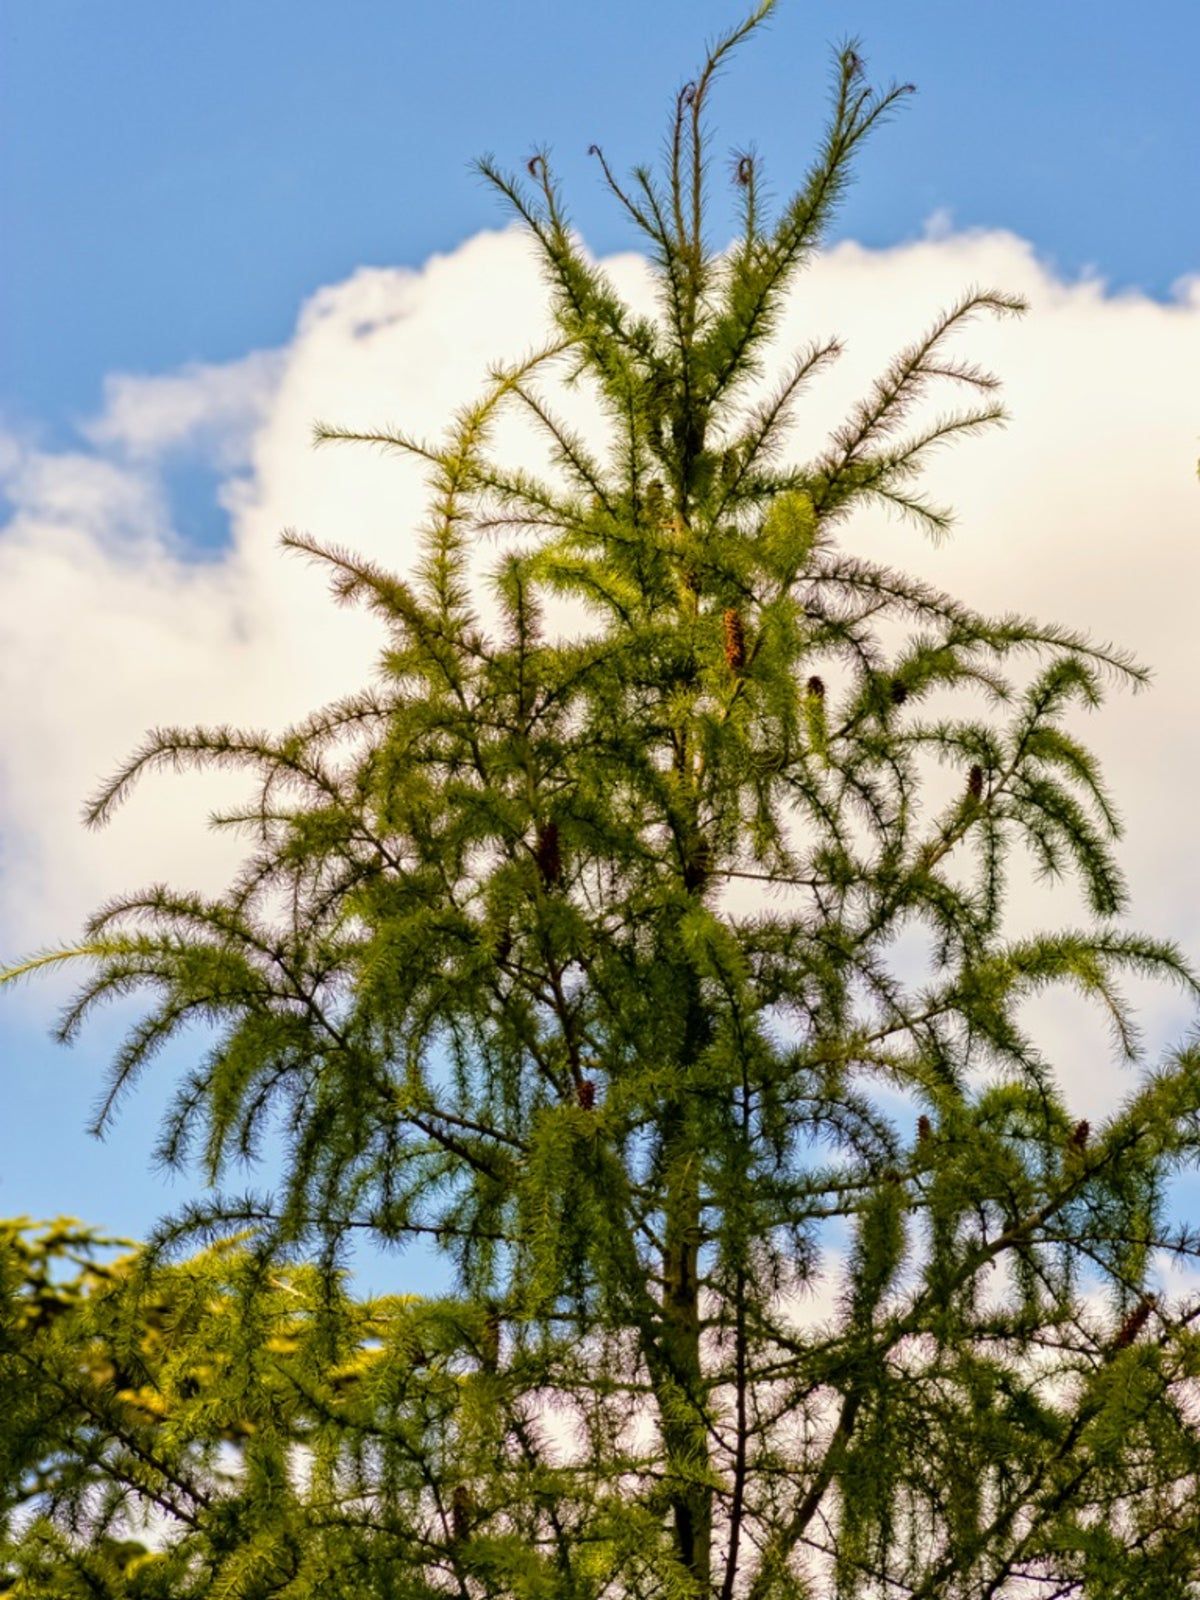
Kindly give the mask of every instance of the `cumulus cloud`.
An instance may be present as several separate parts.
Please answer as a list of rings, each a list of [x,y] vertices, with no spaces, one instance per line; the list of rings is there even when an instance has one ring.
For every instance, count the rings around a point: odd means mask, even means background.
[[[254,432],[271,405],[285,358],[281,351],[255,351],[237,361],[216,365],[193,363],[176,372],[150,377],[119,373],[106,377],[102,412],[83,429],[86,437],[98,449],[119,451],[138,463],[150,463],[179,447],[203,448],[223,468],[245,465]]]
[[[545,336],[544,289],[523,237],[485,232],[417,270],[364,270],[310,298],[285,349],[154,377],[116,375],[75,453],[41,453],[14,439],[0,439],[0,479],[13,511],[0,536],[0,653],[5,681],[0,711],[1,946],[12,954],[67,936],[105,895],[160,877],[215,890],[233,867],[237,845],[203,829],[204,810],[240,791],[235,780],[153,780],[99,836],[79,825],[80,802],[152,725],[197,721],[277,726],[365,680],[381,639],[369,620],[331,607],[322,574],[278,552],[277,533],[291,526],[405,569],[426,503],[422,473],[412,462],[363,450],[311,450],[314,418],[365,429],[393,423],[436,438],[454,409],[475,395],[488,366],[530,350]],[[1200,948],[1189,840],[1197,766],[1195,594],[1200,591],[1195,374],[1200,368],[1200,277],[1182,281],[1171,304],[1056,277],[1023,241],[1005,232],[958,232],[942,217],[915,243],[879,251],[846,242],[823,255],[799,281],[779,334],[780,350],[832,333],[845,339],[846,355],[797,413],[797,451],[809,455],[891,355],[974,282],[1026,295],[1032,311],[1022,323],[976,324],[960,337],[963,352],[1000,372],[1014,420],[1005,432],[960,445],[933,465],[927,485],[960,513],[957,535],[939,547],[887,516],[863,516],[844,533],[848,545],[914,571],[989,611],[1016,610],[1070,623],[1129,647],[1157,670],[1152,694],[1120,697],[1084,730],[1105,760],[1125,815],[1137,921]],[[229,542],[204,563],[192,559],[174,523],[163,465],[181,451],[203,458],[220,479]],[[605,262],[621,291],[650,308],[646,264],[627,255]],[[1074,1040],[1091,1026],[1057,1014],[1051,1024]],[[599,424],[579,395],[566,397],[588,428]],[[519,455],[529,445],[515,427],[499,442]],[[1160,1007],[1155,1028],[1176,1019]]]

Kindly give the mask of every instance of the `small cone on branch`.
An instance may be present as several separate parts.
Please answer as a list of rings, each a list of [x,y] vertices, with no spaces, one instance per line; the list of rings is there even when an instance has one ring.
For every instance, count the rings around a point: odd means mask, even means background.
[[[469,1536],[473,1504],[470,1486],[460,1484],[454,1489],[451,1507],[451,1523],[453,1538],[457,1541],[465,1540]]]
[[[711,869],[712,855],[708,842],[702,838],[697,838],[692,845],[690,853],[684,865],[683,876],[685,888],[690,892],[702,889],[706,883]]]
[[[978,801],[983,795],[984,775],[982,767],[978,764],[973,764],[970,770],[968,778],[968,795],[974,801]]]
[[[806,687],[810,695],[818,699],[823,699],[825,695],[825,684],[821,677],[817,675],[809,676]]]
[[[917,1125],[917,1131],[918,1141],[923,1144],[928,1142],[932,1136],[932,1125],[928,1116],[923,1114],[918,1118]]]
[[[1070,1136],[1070,1146],[1080,1152],[1086,1148],[1090,1134],[1090,1123],[1084,1118],[1076,1124]]]
[[[1134,1342],[1143,1328],[1156,1304],[1156,1296],[1146,1295],[1139,1303],[1126,1319],[1117,1334],[1113,1344],[1113,1350],[1119,1350],[1126,1348]]]
[[[594,1110],[595,1104],[596,1088],[593,1080],[584,1078],[577,1084],[577,1098],[579,1106],[586,1111]]]
[[[535,860],[544,885],[549,888],[558,884],[561,878],[562,865],[559,841],[559,832],[556,823],[551,821],[539,826],[535,850]]]
[[[908,696],[908,690],[905,684],[899,679],[893,679],[890,686],[890,697],[893,704],[898,706],[903,704]]]
[[[743,153],[738,159],[736,167],[736,180],[739,185],[744,187],[750,184],[753,174],[754,165],[752,156]]]
[[[744,625],[739,611],[735,608],[727,608],[723,614],[725,659],[731,671],[739,674],[745,663],[746,655]]]

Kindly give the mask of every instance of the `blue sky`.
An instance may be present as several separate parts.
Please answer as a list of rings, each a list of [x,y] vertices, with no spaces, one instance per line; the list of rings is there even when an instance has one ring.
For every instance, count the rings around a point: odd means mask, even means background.
[[[59,433],[98,404],[101,375],[114,369],[154,372],[190,359],[219,360],[285,339],[301,299],[361,264],[416,263],[496,218],[495,207],[468,172],[469,158],[488,149],[516,163],[544,139],[569,180],[575,217],[595,249],[608,251],[629,240],[583,152],[595,138],[621,168],[658,150],[668,95],[697,59],[701,44],[742,12],[728,0],[607,0],[603,5],[522,0],[344,0],[336,9],[310,0],[207,0],[204,5],[163,5],[157,0],[54,0],[4,7],[1,25],[0,166],[5,233],[0,414]],[[1112,281],[1160,293],[1197,262],[1196,210],[1186,199],[1200,166],[1194,71],[1200,52],[1200,9],[1188,0],[1144,0],[1140,5],[1047,0],[786,0],[770,29],[749,48],[723,86],[716,121],[729,147],[753,139],[781,183],[805,156],[824,108],[828,43],[856,33],[877,76],[915,81],[921,94],[873,145],[839,229],[871,245],[910,237],[934,210],[948,209],[957,225],[1004,225],[1031,240],[1069,275],[1090,266]]]
[[[191,363],[223,364],[289,344],[303,303],[366,266],[416,266],[503,220],[468,164],[484,150],[515,166],[544,141],[564,178],[577,225],[601,254],[633,244],[584,152],[597,139],[620,170],[659,151],[669,99],[711,37],[742,14],[726,0],[606,0],[605,5],[486,0],[345,0],[335,9],[306,0],[208,0],[201,6],[54,0],[5,7],[0,17],[0,435],[57,461],[85,462],[112,374],[166,375]],[[824,115],[831,44],[857,34],[875,79],[915,80],[920,93],[868,149],[834,235],[878,250],[920,239],[931,216],[954,230],[1003,229],[1027,242],[1057,281],[1097,275],[1111,288],[1170,302],[1172,284],[1200,270],[1200,233],[1190,195],[1200,163],[1193,71],[1200,52],[1200,9],[1186,0],[1150,0],[1138,6],[1044,1],[790,0],[726,76],[714,113],[719,149],[755,144],[779,192],[798,176]],[[138,1231],[183,1191],[164,1192],[144,1159],[177,1052],[136,1097],[104,1146],[81,1133],[114,1029],[101,1023],[68,1055],[46,1040],[52,1006],[0,998],[0,1043],[8,1115],[0,1127],[0,1214],[68,1209],[119,1230]],[[209,557],[228,537],[229,519],[215,495],[231,469],[222,456],[191,448],[158,459],[151,488],[163,495],[178,549]],[[13,884],[23,837],[0,810],[0,872]],[[63,701],[61,739],[74,737],[71,702]],[[10,745],[8,784],[22,780]]]

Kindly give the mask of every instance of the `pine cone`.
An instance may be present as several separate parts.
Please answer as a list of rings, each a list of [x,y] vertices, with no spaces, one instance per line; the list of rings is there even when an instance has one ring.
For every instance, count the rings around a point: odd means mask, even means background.
[[[744,154],[738,158],[736,169],[736,182],[744,188],[750,184],[753,174],[753,157]]]
[[[821,677],[814,675],[807,680],[807,691],[814,697],[818,699],[823,699],[825,695],[825,685]]]
[[[908,690],[905,684],[899,679],[893,679],[890,686],[890,697],[893,704],[898,706],[903,704],[908,696]]]
[[[978,764],[973,764],[970,770],[968,778],[968,795],[972,800],[977,801],[982,797],[984,782],[984,775],[982,767]]]
[[[693,842],[690,854],[684,865],[683,876],[685,889],[691,892],[703,889],[711,869],[711,850],[706,840],[699,838]]]
[[[584,1078],[577,1084],[577,1097],[579,1106],[586,1111],[594,1110],[596,1090],[594,1080]]]
[[[1079,1152],[1085,1149],[1090,1135],[1090,1123],[1085,1119],[1077,1123],[1070,1136],[1070,1146]]]
[[[473,1504],[470,1487],[460,1484],[454,1490],[452,1498],[451,1515],[452,1534],[456,1542],[464,1540],[469,1536]]]
[[[744,627],[740,613],[736,608],[725,609],[723,617],[725,659],[732,673],[740,673],[745,663],[746,655]]]
[[[926,1143],[932,1138],[932,1125],[928,1116],[923,1114],[918,1118],[917,1125],[917,1135],[919,1143]]]
[[[544,885],[550,889],[560,882],[562,871],[562,864],[557,823],[551,821],[539,826],[535,851],[535,860]]]
[[[1126,1319],[1119,1330],[1113,1343],[1114,1351],[1125,1349],[1134,1342],[1143,1328],[1156,1304],[1156,1296],[1148,1295],[1142,1298],[1138,1305]]]

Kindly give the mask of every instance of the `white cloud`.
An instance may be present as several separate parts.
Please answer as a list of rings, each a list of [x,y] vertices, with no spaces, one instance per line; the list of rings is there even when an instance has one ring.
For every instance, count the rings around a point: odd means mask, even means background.
[[[174,448],[204,446],[220,466],[231,467],[244,464],[248,444],[273,399],[283,363],[282,352],[256,351],[237,361],[219,365],[190,364],[179,371],[162,376],[111,375],[104,381],[104,410],[83,431],[97,448],[118,450],[140,463],[149,463]]]
[[[0,826],[3,836],[0,944],[11,955],[66,936],[105,895],[160,877],[215,889],[233,864],[237,846],[203,831],[204,808],[241,791],[237,782],[154,779],[102,835],[78,825],[80,802],[152,725],[196,720],[278,725],[364,680],[382,638],[370,621],[330,605],[322,574],[277,551],[277,532],[292,525],[405,569],[425,507],[424,477],[414,463],[364,450],[309,448],[315,418],[361,428],[392,424],[437,437],[454,408],[475,395],[488,365],[532,349],[544,336],[543,285],[524,238],[510,232],[481,234],[417,270],[364,270],[310,298],[285,349],[157,377],[114,376],[80,452],[52,455],[0,438],[0,479],[15,510],[1,537]],[[1171,305],[1056,277],[1022,240],[1004,232],[956,232],[944,218],[916,243],[876,252],[848,243],[829,251],[800,279],[781,332],[780,347],[835,333],[846,339],[847,356],[798,411],[797,448],[808,455],[889,357],[973,282],[1026,294],[1033,308],[1023,323],[976,324],[961,335],[960,349],[1000,372],[1014,420],[1007,430],[943,454],[928,474],[929,489],[958,508],[958,533],[939,548],[884,516],[862,518],[844,535],[851,545],[919,573],[989,610],[1021,610],[1077,625],[1130,647],[1157,669],[1152,694],[1119,697],[1084,730],[1103,755],[1128,823],[1127,850],[1139,923],[1200,946],[1190,835],[1197,770],[1195,594],[1200,593],[1200,505],[1195,374],[1200,368],[1200,276],[1181,281]],[[201,453],[221,476],[231,542],[214,560],[192,562],[172,526],[162,464],[178,451]],[[630,255],[606,263],[624,293],[650,304],[645,263]],[[595,427],[585,400],[574,394],[563,405]],[[523,451],[520,430],[509,426],[501,441]]]

